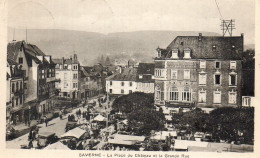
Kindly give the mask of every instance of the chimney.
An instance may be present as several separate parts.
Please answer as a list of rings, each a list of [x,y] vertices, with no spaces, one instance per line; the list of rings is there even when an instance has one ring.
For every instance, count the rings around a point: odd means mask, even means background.
[[[74,60],[77,60],[77,54],[74,54]]]
[[[64,65],[64,57],[62,57],[62,65]]]
[[[198,40],[201,41],[202,41],[202,33],[199,33],[199,37]]]
[[[243,38],[244,37],[244,33],[241,33],[241,37]]]

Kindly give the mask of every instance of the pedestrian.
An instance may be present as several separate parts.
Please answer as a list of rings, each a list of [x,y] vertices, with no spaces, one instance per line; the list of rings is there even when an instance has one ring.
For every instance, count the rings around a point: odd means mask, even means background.
[[[71,117],[69,113],[68,117],[68,121],[70,121],[70,117]]]
[[[71,119],[71,121],[75,121],[75,117],[74,114],[72,114]]]
[[[28,141],[31,141],[32,139],[32,129],[31,129],[28,136]]]
[[[47,128],[48,125],[48,121],[47,116],[44,116],[44,121],[46,125]]]
[[[36,133],[34,129],[32,132],[32,141],[34,141],[36,137]]]
[[[33,148],[33,144],[31,139],[29,142],[29,143],[28,147],[31,148]]]
[[[81,117],[81,110],[79,108],[79,117]]]
[[[60,121],[62,118],[62,111],[59,112],[60,117]]]

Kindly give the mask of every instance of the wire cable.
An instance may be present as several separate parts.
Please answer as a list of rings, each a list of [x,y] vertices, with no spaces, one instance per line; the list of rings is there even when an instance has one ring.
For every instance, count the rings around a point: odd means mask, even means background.
[[[219,13],[221,17],[221,20],[222,18],[223,20],[222,15],[221,13],[218,5],[217,0],[215,0],[216,5]]]

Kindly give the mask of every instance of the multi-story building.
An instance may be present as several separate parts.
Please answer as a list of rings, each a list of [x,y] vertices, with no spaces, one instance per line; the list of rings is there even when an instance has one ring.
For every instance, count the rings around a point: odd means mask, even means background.
[[[69,59],[64,59],[64,57],[61,59],[53,59],[53,60],[56,65],[56,78],[61,80],[60,81],[59,83],[56,83],[56,88],[59,89],[59,96],[62,97],[74,99],[80,99],[81,95],[80,94],[80,70],[80,64],[77,58],[77,56],[75,53],[72,58],[71,56]]]
[[[138,67],[136,69],[135,67],[129,68],[120,68],[117,72],[110,76],[106,78],[106,92],[110,94],[111,95],[122,95],[129,94],[134,92],[153,93],[154,93],[154,69],[155,65],[152,63],[140,63]]]
[[[6,95],[7,93],[6,100],[6,118],[7,124],[11,123],[15,124],[22,121],[24,116],[23,115],[23,110],[22,110],[24,102],[24,76],[25,75],[24,72],[18,64],[18,63],[13,60],[8,58],[7,61],[7,67],[6,86]]]
[[[140,92],[149,93],[154,93],[154,70],[155,64],[153,63],[139,63],[139,65],[137,69],[137,76],[136,83],[137,87],[136,91]]]
[[[106,78],[106,92],[110,94],[111,95],[123,95],[132,93],[136,91],[137,87],[136,81],[137,73],[137,69],[135,68],[123,68],[125,69],[120,69],[119,72],[112,75]]]
[[[97,72],[95,68],[94,67],[82,66],[81,69],[83,75],[82,78],[81,87],[82,85],[82,91],[84,88],[85,92],[85,98],[90,97],[96,96],[100,94],[103,90],[101,74]]]
[[[23,115],[24,117],[20,119],[26,121],[30,119],[36,119],[47,112],[52,110],[53,105],[53,101],[51,97],[55,94],[55,82],[57,81],[55,77],[55,65],[52,61],[51,56],[44,54],[36,45],[30,44],[24,41],[19,41],[17,42],[12,42],[8,44],[7,51],[7,57],[17,63],[23,72],[24,76],[23,86],[24,88],[24,96]]]
[[[241,55],[243,51],[243,35],[234,37],[212,36],[203,36],[200,33],[199,36],[177,36],[169,45],[166,49],[157,48],[157,56],[155,59],[155,105],[184,106],[214,107],[227,106],[241,106],[241,67],[242,69],[241,60]]]

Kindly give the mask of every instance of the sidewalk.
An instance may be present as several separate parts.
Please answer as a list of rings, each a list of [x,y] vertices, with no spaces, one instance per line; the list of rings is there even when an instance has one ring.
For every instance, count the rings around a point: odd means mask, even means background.
[[[16,137],[16,138],[21,136],[27,133],[31,130],[31,128],[41,123],[42,122],[37,122],[40,120],[31,120],[30,128],[27,124],[26,126],[25,123],[21,123],[17,125],[13,126],[16,131],[18,131]],[[103,94],[98,95],[100,96],[95,96],[87,99],[89,100],[98,99],[96,98],[102,97],[105,95]],[[73,110],[83,106],[82,103],[81,103],[76,106],[78,107],[73,107],[71,110],[72,113],[73,111]],[[53,119],[55,118],[51,116],[55,115],[54,114],[50,112],[51,113],[46,114],[47,117]],[[50,119],[49,121],[51,121]]]

